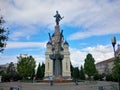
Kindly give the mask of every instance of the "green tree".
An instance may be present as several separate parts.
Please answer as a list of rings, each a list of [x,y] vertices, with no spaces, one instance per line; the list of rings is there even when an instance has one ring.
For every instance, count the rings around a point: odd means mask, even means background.
[[[16,74],[16,72],[15,67],[13,62],[11,62],[8,67],[7,69],[7,73],[12,75]]]
[[[31,56],[26,56],[24,57],[20,56],[18,57],[17,70],[18,72],[21,76],[25,78],[30,77],[32,80],[33,76],[34,78],[35,72],[36,63],[33,57]]]
[[[120,90],[120,55],[116,57],[114,66],[112,70],[112,72],[113,78],[118,80],[119,84],[119,90]]]
[[[43,79],[44,77],[45,68],[45,64],[43,62],[41,66],[40,64],[40,62],[37,69],[36,78],[37,79]]]
[[[83,67],[81,65],[80,74],[80,78],[81,80],[85,80],[85,75]]]
[[[42,76],[41,71],[41,67],[40,62],[37,69],[36,78],[37,79],[41,79]]]
[[[16,74],[16,72],[15,67],[13,62],[11,62],[8,67],[7,69],[7,73],[9,77],[10,80],[14,80],[14,78]]]
[[[43,62],[41,68],[42,80],[44,78],[45,66],[45,64]]]
[[[93,77],[96,72],[97,72],[96,69],[94,62],[95,62],[95,61],[91,54],[87,54],[86,59],[85,57],[84,69],[86,74],[87,74],[89,78],[90,80],[92,75]]]
[[[71,76],[73,79],[73,72],[74,68],[71,62],[70,61],[70,66]]]
[[[0,17],[0,52],[2,52],[6,46],[6,42],[8,38],[8,31],[7,30],[3,25],[5,22],[3,18],[4,17]]]
[[[76,66],[73,70],[73,78],[76,79],[74,80],[79,79],[79,68],[77,67]]]

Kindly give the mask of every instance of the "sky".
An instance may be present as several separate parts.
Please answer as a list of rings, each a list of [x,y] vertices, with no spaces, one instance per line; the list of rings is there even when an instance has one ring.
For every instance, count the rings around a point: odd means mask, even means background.
[[[111,43],[111,39],[114,35],[115,36],[117,40],[116,48],[117,50],[117,44],[119,44],[120,42],[120,0],[0,0],[0,15],[2,15],[3,16],[5,21],[6,21],[5,25],[8,29],[10,33],[9,38],[7,42],[7,45],[3,53],[0,53],[0,65],[12,62],[17,63],[18,61],[17,57],[21,54],[25,54],[32,55],[35,59],[37,64],[40,62],[45,62],[46,43],[50,40],[49,39],[48,33],[49,33],[53,34],[55,29],[55,18],[53,17],[56,13],[57,10],[60,14],[60,15],[65,17],[60,21],[60,29],[63,30],[63,34],[65,39],[69,44],[70,58],[73,65],[74,66],[80,66],[84,64],[84,58],[85,60],[87,53],[91,53],[95,60],[95,63],[111,58],[114,56],[113,49]]]

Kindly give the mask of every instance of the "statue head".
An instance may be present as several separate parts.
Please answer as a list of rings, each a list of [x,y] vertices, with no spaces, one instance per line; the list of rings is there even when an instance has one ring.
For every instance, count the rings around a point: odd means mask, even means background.
[[[58,11],[55,12],[58,14]]]

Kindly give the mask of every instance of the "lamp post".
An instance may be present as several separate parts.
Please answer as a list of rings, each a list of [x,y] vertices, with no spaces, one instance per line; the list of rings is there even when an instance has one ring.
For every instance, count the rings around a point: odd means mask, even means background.
[[[116,44],[116,37],[114,36],[113,35],[112,39],[111,39],[114,52],[114,57],[116,58],[115,46]]]
[[[112,39],[111,39],[114,52],[114,57],[116,61],[116,54],[115,49],[116,41],[116,37],[114,36],[113,35]],[[120,78],[118,76],[118,84],[119,90],[120,90]],[[115,62],[115,61],[114,60],[114,62]]]

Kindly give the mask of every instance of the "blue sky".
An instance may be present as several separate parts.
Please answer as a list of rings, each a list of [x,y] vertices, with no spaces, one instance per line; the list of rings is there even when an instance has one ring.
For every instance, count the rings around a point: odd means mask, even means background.
[[[92,54],[96,62],[102,61],[110,58],[114,56],[113,51],[111,43],[111,37],[116,36],[117,40],[117,45],[120,41],[120,0],[70,0],[72,1],[66,0],[0,0],[0,13],[4,18],[6,22],[6,24],[5,24],[10,32],[9,37],[6,48],[2,54],[0,54],[0,64],[3,64],[11,62],[17,62],[17,58],[15,58],[21,54],[25,54],[32,55],[35,59],[37,63],[41,62],[45,62],[45,58],[46,44],[47,43],[49,39],[48,34],[50,31],[51,35],[54,31],[55,23],[55,18],[53,17],[56,13],[57,9],[61,15],[65,17],[60,21],[60,27],[63,32],[65,40],[67,40],[69,44],[69,48],[70,50],[71,56],[70,56],[72,64],[75,66],[79,66],[84,63],[84,60],[87,54],[90,53]]]

